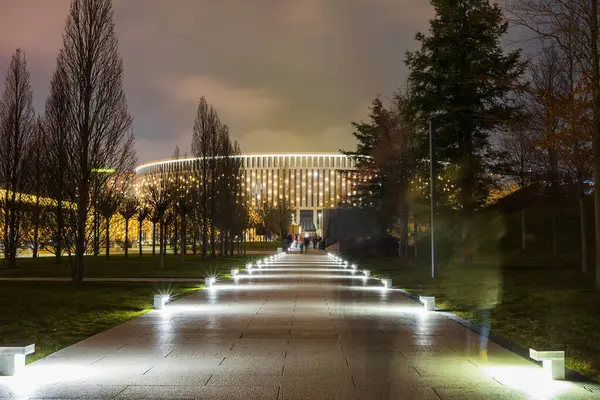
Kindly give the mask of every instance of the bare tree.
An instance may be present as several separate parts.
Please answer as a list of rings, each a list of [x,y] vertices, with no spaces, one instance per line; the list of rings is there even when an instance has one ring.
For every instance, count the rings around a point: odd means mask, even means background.
[[[584,79],[591,98],[592,144],[593,155],[595,226],[595,252],[596,288],[600,290],[600,60],[598,12],[598,0],[510,0],[508,8],[512,15],[515,23],[528,28],[538,38],[552,42],[559,46],[564,52],[572,57]]]
[[[499,151],[496,156],[497,162],[493,170],[501,176],[507,178],[507,182],[502,182],[509,188],[515,184],[519,189],[523,189],[531,185],[535,178],[535,161],[539,152],[535,142],[536,139],[533,134],[529,125],[529,118],[525,115],[521,115],[510,122],[506,130],[499,136]],[[520,212],[521,220],[521,251],[527,250],[527,237],[526,208],[524,205]]]
[[[75,261],[72,265],[72,276],[74,281],[82,281],[84,276],[84,257],[86,250],[86,233],[88,214],[90,210],[90,198],[94,198],[95,193],[106,186],[108,176],[97,171],[113,171],[117,173],[130,173],[133,169],[135,158],[133,146],[133,136],[130,131],[131,121],[123,88],[123,64],[118,52],[118,44],[113,19],[112,0],[72,0],[63,38],[63,51],[56,68],[65,70],[58,75],[65,77],[64,85],[66,93],[70,99],[68,112],[69,128],[69,136],[67,142],[69,175],[76,185],[75,196],[70,200],[76,203],[77,208]]]
[[[47,179],[47,170],[48,170],[44,156],[46,147],[45,138],[43,132],[41,119],[37,120],[34,136],[32,140],[30,154],[29,166],[31,173],[29,176],[31,180],[30,185],[30,189],[31,193],[34,197],[31,216],[32,233],[32,257],[35,258],[38,256],[40,237],[40,228],[42,216],[46,211],[46,204],[42,204],[42,197],[46,192],[44,185]]]
[[[211,209],[210,204],[211,189],[210,188],[212,176],[211,177],[212,167],[211,158],[214,154],[213,137],[216,141],[218,127],[220,125],[217,113],[208,103],[203,95],[199,101],[193,129],[193,135],[191,147],[193,155],[199,159],[194,168],[200,192],[198,205],[201,211],[200,218],[202,242],[202,256],[206,258],[208,246],[208,238],[210,222],[212,218],[210,214]]]
[[[50,92],[45,105],[45,113],[41,127],[43,131],[47,150],[46,161],[48,166],[46,184],[48,193],[55,201],[54,223],[55,227],[52,240],[52,246],[56,259],[56,264],[61,262],[64,248],[63,244],[67,239],[64,235],[71,230],[65,229],[65,199],[75,197],[75,189],[67,168],[68,156],[67,142],[70,138],[72,125],[69,114],[71,109],[70,103],[71,99],[68,94],[66,71],[62,66],[64,62],[64,53],[61,49],[57,58],[57,66],[50,84]]]
[[[143,195],[143,200],[152,210],[152,214],[151,219],[153,223],[153,256],[155,253],[155,224],[159,223],[159,246],[160,268],[164,268],[164,250],[165,230],[167,223],[167,213],[171,205],[172,200],[172,187],[169,180],[170,179],[168,171],[153,176],[144,182],[142,187]]]
[[[26,185],[28,181],[28,152],[34,138],[35,130],[35,116],[32,104],[33,93],[30,84],[30,78],[24,53],[19,48],[12,57],[5,81],[5,88],[0,101],[0,161],[0,186],[4,189],[2,196],[4,223],[4,248],[5,256],[8,260],[8,268],[16,268],[16,259],[19,243],[22,233],[20,229],[23,216],[23,194],[27,189]]]
[[[144,220],[148,217],[150,213],[150,209],[146,205],[142,205],[138,204],[137,216],[138,226],[138,239],[139,253],[139,257],[142,257],[143,251],[142,247],[143,237],[142,238],[143,230],[143,224]]]

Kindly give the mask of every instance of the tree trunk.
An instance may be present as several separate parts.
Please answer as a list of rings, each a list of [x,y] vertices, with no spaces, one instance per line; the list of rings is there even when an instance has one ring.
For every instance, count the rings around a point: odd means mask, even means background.
[[[207,255],[208,241],[208,222],[205,211],[204,214],[202,218],[202,256],[204,259]]]
[[[63,213],[62,202],[62,198],[57,199],[56,215],[57,223],[55,241],[55,263],[60,264],[62,260],[62,250],[63,252],[62,243],[63,243],[62,238],[64,228]]]
[[[129,219],[125,219],[125,236],[124,247],[125,245],[124,252],[124,257],[127,258],[128,258],[128,252],[129,244],[128,233]]]
[[[110,253],[110,217],[105,217],[106,225],[106,236],[105,234],[106,242],[106,258],[109,259]]]
[[[181,260],[184,261],[186,253],[187,253],[187,232],[186,219],[186,215],[185,213],[181,215]]]
[[[165,229],[164,225],[166,225],[161,221],[159,224],[159,266],[162,270],[164,267],[164,252],[165,248],[164,248],[163,244],[165,240]]]
[[[556,206],[553,206],[552,217],[552,250],[554,258],[555,266],[558,266],[558,256],[559,258],[558,252],[558,248],[557,227],[557,211]]]
[[[585,202],[585,194],[582,190],[579,195],[579,201],[580,227],[581,249],[581,269],[583,273],[588,273],[588,268],[587,229],[586,223]]]
[[[526,220],[526,211],[527,210],[523,209],[520,214],[521,214],[521,250],[526,252],[527,248],[527,241]]]
[[[156,222],[153,221],[152,224],[152,256],[155,256],[156,254]]]
[[[414,246],[414,258],[416,262],[418,259],[418,223],[415,217],[414,220],[414,236],[413,240]]]
[[[197,253],[197,248],[198,234],[198,230],[195,222],[193,222],[193,235],[192,248],[192,252],[195,256]]]
[[[39,238],[40,213],[40,205],[39,196],[36,196],[36,202],[34,216],[33,215],[34,221],[33,246],[32,251],[32,258],[38,258]]]
[[[593,100],[593,130],[594,176],[594,197],[595,219],[595,258],[596,288],[600,291],[600,63],[598,47],[598,36],[599,32],[598,19],[598,0],[591,0],[591,41],[592,63],[592,78]]]
[[[94,233],[93,252],[94,256],[98,256],[100,253],[100,217],[95,208],[94,210],[94,224],[93,229]]]
[[[142,235],[143,225],[143,221],[140,220],[139,222],[138,235],[139,255],[140,259],[141,258],[143,253],[142,244]]]
[[[178,230],[178,226],[177,219],[175,216],[174,221],[174,245],[173,247],[174,255],[177,255],[178,253]]]
[[[75,245],[75,259],[72,265],[72,278],[74,282],[82,282],[84,275],[84,264],[86,228],[87,217],[88,197],[87,195],[88,191],[87,185],[81,185],[81,191],[83,195],[79,197],[77,206],[77,221]]]

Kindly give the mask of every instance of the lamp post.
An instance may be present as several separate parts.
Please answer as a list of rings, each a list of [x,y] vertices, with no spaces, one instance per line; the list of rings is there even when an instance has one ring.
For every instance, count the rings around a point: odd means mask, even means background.
[[[436,269],[435,237],[434,220],[436,205],[435,191],[436,185],[436,165],[437,161],[435,155],[435,144],[436,140],[435,133],[435,123],[433,118],[429,119],[430,147],[429,151],[430,161],[430,220],[431,250],[431,277],[435,279]]]

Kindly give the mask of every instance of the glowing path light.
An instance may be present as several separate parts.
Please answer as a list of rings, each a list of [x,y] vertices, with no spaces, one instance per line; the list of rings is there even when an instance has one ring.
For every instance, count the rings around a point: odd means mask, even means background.
[[[231,276],[235,279],[237,276],[239,272],[239,269],[231,269]]]
[[[370,270],[363,270],[363,272],[365,276],[366,277],[370,277]]]
[[[35,352],[35,344],[31,344],[27,346],[15,347],[0,347],[0,375],[5,375],[12,376],[21,372],[25,366],[25,356]]]
[[[537,361],[542,361],[543,365],[543,370],[546,377],[552,380],[565,380],[565,374],[564,351],[538,351],[530,348],[530,358]]]
[[[253,266],[253,265],[251,262],[246,264],[246,268],[247,270],[251,270]]]
[[[216,282],[216,278],[214,277],[209,277],[205,278],[205,286],[208,288],[212,288]]]
[[[420,300],[423,304],[424,305],[424,309],[428,311],[435,311],[435,297],[421,296],[420,295]]]
[[[382,284],[383,284],[385,289],[390,289],[392,287],[392,283],[391,279],[381,279]]]
[[[162,310],[170,299],[170,295],[160,294],[158,295],[154,295],[153,302],[154,309],[158,310]]]

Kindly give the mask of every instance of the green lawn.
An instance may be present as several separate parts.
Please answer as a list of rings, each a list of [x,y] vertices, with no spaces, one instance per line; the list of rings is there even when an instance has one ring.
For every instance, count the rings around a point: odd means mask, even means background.
[[[243,267],[248,260],[258,259],[260,255],[208,258],[203,259],[200,255],[187,255],[182,263],[180,256],[166,255],[164,268],[159,268],[159,256],[144,255],[141,259],[138,255],[130,255],[127,259],[122,255],[113,255],[107,260],[104,255],[95,256],[89,256],[85,258],[85,277],[161,277],[184,278],[202,278],[209,275],[223,275],[229,273],[231,268],[238,267]],[[50,257],[34,258],[21,258],[17,260],[17,268],[13,269],[0,268],[0,277],[70,277],[71,272],[68,259],[66,257],[61,264],[56,264],[54,258]],[[6,262],[2,260],[0,267],[6,266]]]
[[[24,345],[35,343],[37,352],[27,358],[28,363],[60,349],[145,313],[152,308],[153,295],[157,293],[168,293],[175,297],[191,293],[201,287],[197,284],[160,284],[138,283],[94,283],[86,282],[79,284],[59,282],[3,282],[0,292],[0,304],[3,304],[3,311],[0,315],[0,345]]]
[[[365,258],[357,260],[361,268],[370,268],[373,274],[393,279],[393,284],[414,294],[435,296],[438,305],[476,323],[480,322],[477,310],[483,299],[489,298],[489,293],[496,290],[500,296],[492,312],[491,328],[493,332],[507,338],[524,347],[544,348],[565,350],[567,367],[600,381],[600,293],[594,289],[594,275],[583,274],[577,270],[542,266],[544,262],[527,262],[519,265],[515,261],[495,270],[484,265],[477,267],[440,266],[438,279],[431,279],[429,265],[409,266],[400,264],[398,259],[388,258]]]
[[[268,242],[247,242],[246,245],[246,250],[251,251],[266,251],[271,252],[276,251],[278,247],[282,247],[281,241],[277,240],[276,241]]]

